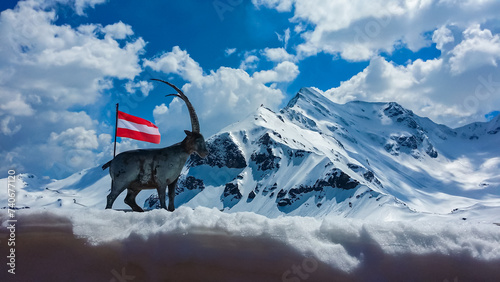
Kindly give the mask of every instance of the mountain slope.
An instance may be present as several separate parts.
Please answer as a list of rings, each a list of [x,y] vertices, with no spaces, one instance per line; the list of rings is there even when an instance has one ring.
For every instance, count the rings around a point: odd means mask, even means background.
[[[277,216],[283,214],[321,216],[332,213],[353,217],[380,217],[387,219],[400,213],[410,216],[415,212],[446,214],[477,205],[482,207],[499,206],[500,184],[496,173],[500,167],[500,158],[495,146],[500,140],[500,136],[495,130],[498,126],[498,117],[491,122],[454,130],[416,115],[395,103],[379,103],[353,102],[342,105],[335,104],[313,89],[304,87],[279,114],[263,107],[259,108],[255,114],[240,122],[228,127],[208,140],[211,155],[204,161],[195,156],[189,161],[180,181],[176,205],[207,206],[234,211],[250,211],[271,216]],[[146,203],[146,207],[153,207],[156,203],[154,196]]]

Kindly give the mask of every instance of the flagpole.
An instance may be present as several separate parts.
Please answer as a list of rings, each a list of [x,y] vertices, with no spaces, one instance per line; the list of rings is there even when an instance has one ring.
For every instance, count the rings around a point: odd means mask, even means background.
[[[117,103],[116,106],[116,114],[115,127],[114,144],[114,150],[113,159],[116,155],[116,147],[117,133],[118,117],[118,113],[119,103]]]

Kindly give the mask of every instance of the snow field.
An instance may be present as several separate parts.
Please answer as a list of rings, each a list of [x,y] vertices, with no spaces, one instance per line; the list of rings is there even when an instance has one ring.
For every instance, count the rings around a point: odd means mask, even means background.
[[[350,273],[360,267],[366,254],[353,251],[352,248],[362,248],[367,245],[371,245],[389,255],[407,254],[418,255],[435,254],[449,256],[463,256],[482,261],[500,261],[500,227],[496,225],[451,220],[429,216],[413,221],[368,221],[331,216],[320,219],[309,217],[290,216],[274,218],[269,218],[249,212],[223,213],[218,210],[200,207],[194,209],[181,207],[172,213],[161,210],[155,210],[144,213],[127,213],[119,211],[87,209],[73,210],[58,209],[48,212],[42,209],[19,211],[21,226],[23,217],[38,216],[42,214],[50,214],[68,219],[72,224],[74,234],[94,245],[124,240],[133,236],[145,239],[160,234],[190,235],[194,234],[209,235],[218,235],[230,237],[257,237],[265,240],[282,242],[305,256],[309,255],[334,268]],[[6,226],[6,218],[3,218],[3,226]]]

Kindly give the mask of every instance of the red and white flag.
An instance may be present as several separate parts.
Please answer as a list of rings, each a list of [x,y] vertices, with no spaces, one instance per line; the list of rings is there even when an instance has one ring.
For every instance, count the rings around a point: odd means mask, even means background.
[[[131,138],[137,140],[159,144],[161,137],[157,126],[150,122],[144,119],[134,116],[128,114],[120,111],[118,111],[118,117],[116,137],[122,137]]]

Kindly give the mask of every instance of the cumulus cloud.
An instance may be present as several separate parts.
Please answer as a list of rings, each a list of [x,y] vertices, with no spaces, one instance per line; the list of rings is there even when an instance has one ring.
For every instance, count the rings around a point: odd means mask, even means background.
[[[155,106],[154,110],[153,111],[153,115],[156,116],[162,115],[167,113],[168,111],[168,107],[164,104],[166,103],[163,103],[160,105]]]
[[[240,64],[239,68],[243,70],[252,70],[256,69],[260,60],[260,58],[255,55],[254,52],[247,52],[244,54],[244,58]]]
[[[294,80],[299,74],[299,70],[298,66],[291,62],[285,61],[286,62],[279,63],[274,69],[270,70],[265,70],[257,72],[253,74],[253,78],[257,81],[264,84],[271,82],[289,82]]]
[[[80,16],[84,16],[86,8],[94,8],[96,5],[105,3],[108,0],[24,0],[24,2],[29,2],[30,5],[36,8],[43,9],[51,9],[56,4],[61,4],[73,8],[76,14]]]
[[[86,168],[91,167],[96,165],[96,159],[102,158],[104,154],[95,152],[100,151],[111,151],[111,136],[108,134],[101,134],[97,135],[95,130],[89,130],[83,127],[79,126],[74,128],[70,128],[60,133],[52,132],[46,145],[41,145],[40,147],[46,150],[53,150],[54,155],[50,159],[52,167],[55,165],[61,171],[61,167],[68,166],[68,168],[79,170]],[[63,150],[57,149],[59,148],[63,148]]]
[[[20,93],[14,93],[10,92],[5,89],[0,88],[0,99],[4,102],[0,106],[0,116],[4,115],[19,116],[31,116],[35,113],[31,105],[27,103]]]
[[[262,53],[267,59],[268,60],[273,62],[294,61],[295,57],[287,52],[284,48],[265,48],[262,52]]]
[[[142,81],[136,82],[130,81],[125,84],[125,88],[128,93],[132,94],[138,91],[140,91],[143,95],[144,96],[148,96],[150,91],[153,89],[153,84],[150,82],[146,81]]]
[[[464,40],[459,44],[450,52],[451,56],[450,63],[452,74],[459,74],[463,72],[467,69],[471,69],[478,68],[485,65],[497,66],[497,61],[500,60],[500,38],[499,34],[493,35],[491,31],[487,29],[481,29],[479,24],[475,24],[463,31]]]
[[[83,127],[77,127],[75,128],[70,128],[58,134],[54,132],[51,133],[50,140],[51,142],[55,142],[60,145],[67,147],[78,149],[97,149],[98,145],[96,133],[94,130],[88,130]]]
[[[128,36],[130,36],[134,34],[132,30],[131,26],[127,25],[120,21],[120,22],[114,24],[108,25],[103,28],[103,31],[106,35],[111,37],[115,39],[124,39]]]
[[[14,10],[2,11],[1,18],[0,34],[3,39],[0,43],[2,54],[0,58],[0,72],[11,74],[1,80],[3,90],[20,92],[25,97],[35,92],[43,100],[50,100],[63,108],[79,104],[89,104],[95,102],[101,92],[109,86],[106,80],[110,77],[114,77],[122,79],[132,79],[140,73],[139,56],[143,51],[145,43],[141,38],[128,42],[121,48],[119,43],[113,39],[100,39],[98,33],[104,29],[98,25],[87,25],[74,28],[67,25],[55,25],[56,16],[53,10],[41,10],[34,7],[32,2],[21,1]]]
[[[1,133],[2,133],[6,136],[11,136],[16,133],[20,130],[22,126],[19,124],[15,125],[11,125],[11,123],[13,123],[15,119],[13,116],[7,116],[3,118],[0,123],[0,127]],[[1,150],[1,146],[0,148]]]
[[[436,48],[440,50],[443,50],[444,45],[448,43],[454,42],[454,37],[450,29],[449,30],[446,26],[442,26],[434,31],[432,38],[432,41],[436,43]]]
[[[165,53],[159,57],[151,60],[144,60],[144,67],[150,67],[156,71],[160,71],[166,73],[175,73],[179,75],[184,79],[190,81],[195,81],[201,79],[203,75],[203,71],[199,64],[191,58],[189,54],[185,50],[181,50],[179,46],[174,46],[171,52]]]

